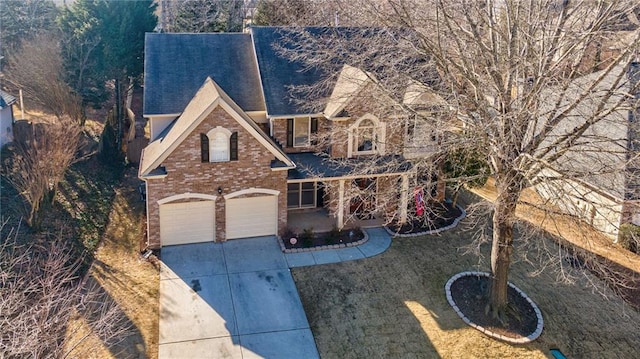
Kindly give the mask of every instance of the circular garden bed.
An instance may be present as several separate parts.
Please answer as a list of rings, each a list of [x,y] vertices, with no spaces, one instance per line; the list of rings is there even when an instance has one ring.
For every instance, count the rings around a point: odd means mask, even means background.
[[[502,320],[493,317],[486,309],[489,303],[488,290],[490,283],[490,274],[482,272],[464,272],[456,275],[448,281],[445,287],[447,299],[458,315],[469,325],[492,337],[512,343],[525,343],[535,340],[540,336],[543,326],[543,319],[540,311],[535,303],[524,293],[511,283],[508,283],[508,307]]]

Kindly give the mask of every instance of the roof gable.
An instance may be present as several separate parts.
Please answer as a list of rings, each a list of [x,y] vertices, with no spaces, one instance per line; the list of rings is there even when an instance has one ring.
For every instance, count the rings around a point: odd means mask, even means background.
[[[264,111],[265,107],[261,91],[259,77],[250,34],[236,33],[200,33],[196,34],[156,33],[147,33],[145,39],[144,115],[179,114],[183,111],[208,76],[228,93],[231,98],[245,111]]]
[[[295,167],[294,163],[288,157],[242,110],[211,78],[207,78],[204,83],[189,103],[180,117],[176,119],[163,135],[151,143],[144,149],[139,172],[140,177],[147,176],[163,162],[178,146],[216,107],[220,106],[228,113],[255,138],[289,168]]]
[[[323,113],[329,119],[333,118],[341,112],[349,101],[355,96],[372,80],[371,75],[357,68],[348,65],[344,65],[331,94]]]

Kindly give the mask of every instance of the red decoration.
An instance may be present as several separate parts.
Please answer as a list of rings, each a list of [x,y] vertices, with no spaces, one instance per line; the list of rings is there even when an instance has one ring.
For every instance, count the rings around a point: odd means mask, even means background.
[[[414,191],[416,210],[416,215],[421,217],[424,213],[425,206],[424,204],[423,189],[419,187],[417,187]]]

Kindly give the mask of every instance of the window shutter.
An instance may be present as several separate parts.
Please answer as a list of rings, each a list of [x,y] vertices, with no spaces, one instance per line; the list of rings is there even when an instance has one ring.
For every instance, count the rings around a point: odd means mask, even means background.
[[[288,147],[292,147],[293,145],[293,139],[294,119],[287,119],[287,140],[286,146]]]
[[[206,134],[202,133],[200,134],[201,146],[201,162],[209,162],[209,140]]]
[[[230,136],[230,160],[233,161],[237,161],[238,159],[238,134],[239,133],[235,132]]]
[[[316,118],[311,118],[310,123],[311,141],[311,145],[313,146],[317,145],[317,139],[315,135],[318,131],[318,119]]]

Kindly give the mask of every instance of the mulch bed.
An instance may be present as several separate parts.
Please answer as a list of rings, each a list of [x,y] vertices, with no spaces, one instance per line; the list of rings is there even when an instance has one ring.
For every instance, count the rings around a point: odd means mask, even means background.
[[[339,231],[335,230],[330,232],[308,233],[291,233],[293,232],[286,233],[281,237],[286,249],[291,249],[308,248],[339,244],[346,244],[356,242],[364,238],[364,234],[360,228],[354,228],[352,229],[346,229]],[[290,238],[296,238],[295,244],[291,244]]]
[[[535,332],[537,325],[537,316],[531,304],[514,289],[509,286],[507,294],[509,310],[507,310],[505,324],[490,315],[485,314],[485,309],[489,303],[488,290],[490,283],[490,278],[485,276],[471,276],[460,277],[451,284],[451,294],[454,301],[460,310],[471,322],[495,333],[512,338],[519,338],[528,336]]]
[[[450,226],[456,219],[462,215],[462,211],[457,206],[453,206],[452,203],[444,202],[434,202],[427,205],[424,215],[419,217],[415,215],[402,225],[398,225],[398,223],[392,223],[387,226],[392,231],[399,234],[420,233]]]

